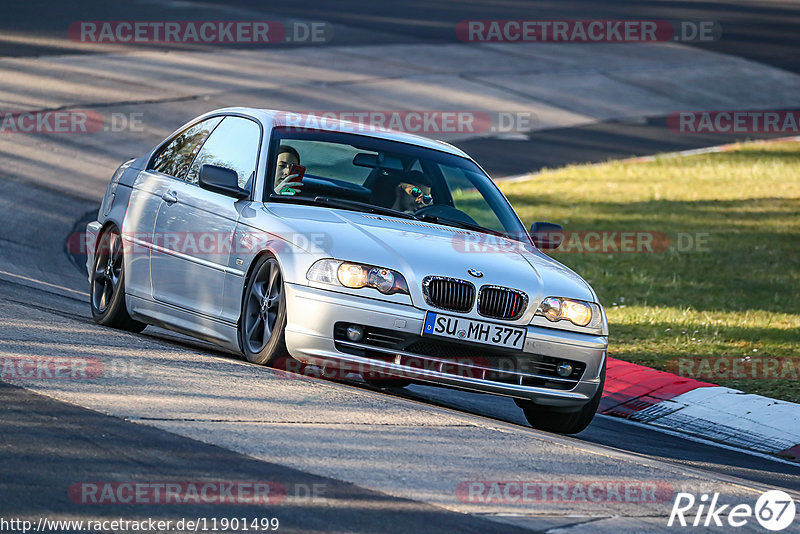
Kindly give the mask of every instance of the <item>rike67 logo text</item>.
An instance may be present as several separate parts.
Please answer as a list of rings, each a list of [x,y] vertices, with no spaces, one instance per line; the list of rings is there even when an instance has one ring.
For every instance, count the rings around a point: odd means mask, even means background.
[[[667,525],[685,527],[708,527],[712,526],[738,528],[747,525],[754,517],[761,526],[770,531],[781,531],[789,527],[794,521],[796,514],[796,505],[791,496],[785,492],[778,490],[772,490],[764,493],[759,497],[754,506],[748,504],[724,505],[718,505],[720,494],[715,492],[712,497],[705,493],[697,499],[693,494],[680,492],[676,496]]]

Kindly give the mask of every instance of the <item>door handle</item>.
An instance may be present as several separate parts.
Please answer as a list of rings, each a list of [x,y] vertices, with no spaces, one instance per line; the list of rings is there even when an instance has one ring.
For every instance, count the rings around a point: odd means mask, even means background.
[[[161,197],[162,199],[163,200],[169,204],[178,202],[178,199],[175,192],[174,191],[172,192],[167,192],[163,193]]]

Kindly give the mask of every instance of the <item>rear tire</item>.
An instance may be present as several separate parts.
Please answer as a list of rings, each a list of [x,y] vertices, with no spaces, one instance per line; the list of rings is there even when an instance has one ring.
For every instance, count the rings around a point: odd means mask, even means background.
[[[590,424],[596,413],[603,393],[606,373],[605,361],[601,373],[601,380],[597,391],[590,401],[577,411],[569,412],[559,411],[555,409],[537,405],[530,401],[516,400],[518,406],[522,408],[525,416],[532,427],[550,432],[566,434],[576,434],[582,431]]]
[[[283,279],[277,259],[271,255],[265,255],[257,259],[245,288],[239,325],[239,333],[242,351],[249,362],[261,365],[273,366],[283,358],[290,358],[285,342],[285,328],[287,323],[286,302]]]
[[[90,284],[90,306],[94,321],[98,324],[137,333],[145,329],[147,325],[131,318],[126,307],[125,296],[125,271],[124,253],[121,236],[116,228],[112,227],[102,233],[96,247]]]

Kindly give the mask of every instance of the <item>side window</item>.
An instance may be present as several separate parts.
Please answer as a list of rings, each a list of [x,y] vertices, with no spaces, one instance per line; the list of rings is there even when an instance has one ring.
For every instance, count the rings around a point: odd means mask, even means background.
[[[195,156],[201,145],[218,124],[222,121],[222,117],[216,117],[204,121],[188,128],[177,135],[159,151],[152,161],[150,169],[178,178],[183,179],[192,160]]]
[[[257,123],[248,119],[237,117],[226,117],[205,142],[191,166],[186,178],[187,183],[198,183],[201,165],[209,164],[227,168],[236,171],[238,177],[239,187],[249,190],[255,173],[261,137],[261,129]]]

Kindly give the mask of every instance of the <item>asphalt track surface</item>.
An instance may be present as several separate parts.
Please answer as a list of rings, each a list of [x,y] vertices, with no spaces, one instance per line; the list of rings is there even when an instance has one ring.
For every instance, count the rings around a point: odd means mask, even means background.
[[[282,465],[280,456],[270,463],[133,421],[108,416],[9,384],[0,382],[0,514],[5,517],[36,516],[164,517],[220,516],[220,507],[154,505],[136,507],[114,506],[87,508],[69,500],[68,488],[74,481],[125,479],[283,480],[288,490],[324,484],[327,500],[322,504],[298,499],[278,510],[255,511],[249,506],[225,508],[225,516],[251,516],[272,512],[280,517],[283,531],[424,532],[514,532],[519,527],[391,496]],[[0,321],[4,329],[3,343],[28,342],[41,336],[24,325],[27,318],[61,325],[62,331],[41,335],[42,341],[59,341],[61,336],[99,347],[117,335],[123,348],[145,344],[207,356],[209,373],[237,358],[156,328],[139,335],[117,334],[95,326],[89,315],[85,279],[63,249],[64,240],[78,220],[97,207],[102,190],[78,198],[44,186],[39,176],[9,175],[0,168]],[[443,40],[440,24],[471,18],[526,18],[533,9],[538,17],[619,17],[710,18],[721,21],[729,38],[707,46],[797,71],[799,58],[794,47],[799,8],[787,2],[757,3],[662,2],[657,9],[643,3],[617,2],[597,6],[595,2],[575,2],[566,11],[560,3],[504,3],[502,7],[460,3],[377,4],[365,11],[361,3],[338,3],[335,13],[321,3],[297,2],[266,5],[269,12],[341,23],[362,30],[351,38],[365,46],[382,36],[388,42]],[[753,488],[778,487],[800,492],[800,467],[782,462],[676,436],[610,418],[598,417],[587,430],[571,439],[539,434],[544,439],[596,445],[629,457],[660,461]],[[493,171],[511,174],[521,167],[507,162],[525,156],[524,169],[689,148],[731,140],[726,138],[664,137],[665,128],[655,119],[641,124],[612,123],[537,133],[530,141],[468,141],[461,145]],[[443,410],[483,424],[495,423],[524,428],[521,412],[508,399],[419,386],[403,390],[378,391],[365,385],[325,383],[333,388],[361,391],[379,401],[401,398],[435,414]],[[63,37],[64,19],[120,20],[130,16],[130,6],[80,5],[58,2],[30,2],[13,6],[0,20],[0,31]],[[57,53],[62,48],[2,42],[0,55],[21,57]],[[136,3],[136,19],[156,19],[158,6]],[[581,523],[586,519],[561,520],[560,527]],[[256,9],[256,3],[238,2],[243,9]]]
[[[726,1],[694,0],[652,2],[633,0],[596,1],[578,0],[568,2],[511,0],[502,2],[411,1],[366,3],[354,0],[336,2],[334,9],[329,2],[314,0],[285,2],[249,0],[236,0],[222,4],[213,1],[169,2],[148,1],[117,3],[93,1],[75,3],[40,0],[3,6],[0,21],[0,40],[0,57],[21,57],[68,53],[97,53],[107,49],[100,47],[77,47],[67,39],[66,29],[72,21],[169,20],[277,20],[285,23],[297,19],[326,22],[334,25],[333,40],[306,46],[367,46],[379,44],[459,42],[454,28],[463,20],[562,19],[713,21],[723,29],[720,38],[710,42],[686,43],[703,49],[738,56],[797,73],[800,69],[797,36],[800,32],[800,4],[786,0],[759,1],[755,0]],[[648,155],[666,151],[691,149],[744,140],[776,137],[768,134],[679,134],[664,128],[666,117],[655,117],[633,124],[613,121],[584,127],[537,131],[525,140],[492,139],[456,143],[479,161],[491,175],[508,176],[572,163],[597,162],[623,157]],[[148,44],[147,48],[180,49],[180,45]],[[266,47],[303,46],[294,44],[270,44]],[[254,45],[238,45],[252,49]]]
[[[257,14],[326,21],[356,30],[336,35],[336,44],[355,44],[362,45],[411,42],[458,42],[453,27],[462,20],[511,19],[594,19],[615,20],[626,19],[716,21],[721,25],[724,38],[698,45],[715,51],[743,57],[795,72],[800,72],[800,57],[797,53],[797,33],[800,26],[800,8],[796,2],[776,0],[736,0],[732,1],[690,0],[652,2],[632,0],[616,0],[601,2],[590,0],[574,0],[569,2],[512,0],[501,2],[469,2],[416,0],[397,2],[361,2],[357,0],[336,1],[334,8],[331,3],[317,0],[295,0],[288,2],[249,0],[234,0],[223,4],[210,0],[175,4],[185,6],[185,13],[173,15],[176,20],[191,20],[200,16],[224,13],[230,18],[231,9],[238,9],[244,20]],[[164,15],[160,2],[136,2],[114,3],[94,0],[74,3],[49,0],[36,0],[5,5],[0,23],[0,31],[60,39],[65,39],[65,28],[73,20],[162,20]],[[61,48],[43,43],[33,44],[10,40],[0,44],[0,56],[43,55],[62,52]]]
[[[225,504],[224,517],[256,519],[278,517],[281,531],[292,532],[302,531],[397,532],[443,532],[453,529],[467,533],[497,533],[518,531],[506,525],[445,510],[418,502],[393,498],[346,483],[309,474],[274,463],[263,462],[213,446],[67,404],[55,402],[20,388],[0,383],[0,403],[4,407],[0,428],[3,434],[0,470],[2,477],[3,515],[16,517],[73,516],[77,510],[63,481],[107,480],[111,474],[127,474],[129,480],[143,481],[160,480],[282,481],[288,501],[297,496],[304,497],[277,511],[245,504]],[[102,520],[122,517],[131,520],[220,517],[219,505],[139,505],[132,514],[129,504],[96,506],[92,516]]]

